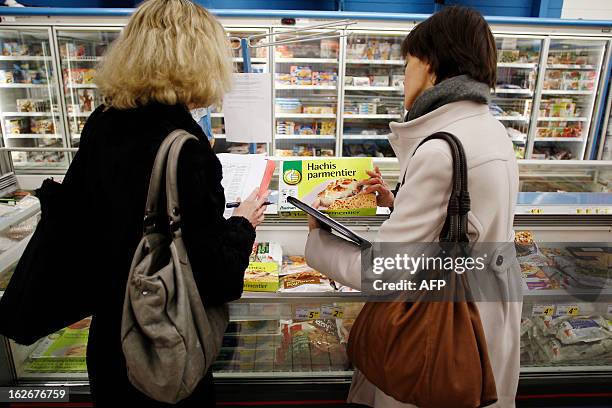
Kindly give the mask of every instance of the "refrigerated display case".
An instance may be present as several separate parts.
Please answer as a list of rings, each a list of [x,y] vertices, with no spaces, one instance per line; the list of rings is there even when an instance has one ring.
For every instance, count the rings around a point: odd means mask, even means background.
[[[273,84],[274,92],[274,133],[275,147],[274,154],[278,156],[337,156],[338,110],[342,78],[340,69],[341,43],[339,38],[322,38],[317,40],[277,45],[273,48],[274,56]],[[277,43],[292,38],[278,30],[274,38]]]
[[[368,20],[343,28],[341,38],[324,38],[250,49],[252,71],[272,73],[273,117],[270,131],[272,143],[259,143],[254,151],[279,156],[356,156],[393,157],[393,152],[386,138],[389,122],[401,120],[404,114],[402,85],[404,68],[401,53],[401,42],[415,22],[388,25],[385,21]],[[492,25],[498,52],[497,81],[489,108],[506,128],[519,159],[589,159],[596,125],[609,63],[612,37],[595,29],[571,27],[561,32],[553,23],[550,28],[510,25],[504,22]],[[78,147],[80,131],[91,109],[101,102],[98,90],[91,83],[96,64],[125,21],[118,19],[116,28],[97,24],[93,18],[86,27],[65,23],[60,18],[52,21],[28,19],[34,25],[17,27],[0,22],[7,55],[1,56],[0,96],[4,145],[8,147]],[[270,40],[282,40],[290,37],[281,21],[233,18],[224,19],[234,50],[234,62],[237,73],[243,69],[239,39],[254,34],[276,33]],[[71,158],[70,154],[58,151],[40,152],[12,151],[11,156],[17,170],[55,167],[57,173],[63,172]],[[216,152],[247,153],[254,150],[246,143],[226,143],[223,114],[220,107],[214,107],[211,119]],[[298,22],[297,27],[309,24]]]
[[[533,159],[582,159],[585,154],[597,96],[597,92],[604,54],[606,49],[606,42],[602,40],[587,40],[575,38],[552,38],[549,42],[540,101],[538,108],[537,126],[535,130],[533,151],[529,157]]]
[[[214,140],[213,150],[217,153],[226,153],[249,154],[250,145],[246,143],[227,142],[225,135],[225,121],[221,106],[216,106],[212,108],[211,123]],[[247,38],[252,35],[269,33],[269,30],[238,28],[229,28],[226,30],[231,42],[234,67],[234,72],[244,72],[244,61],[240,44],[240,38]],[[251,64],[251,72],[258,73],[269,73],[269,53],[268,48],[249,48],[249,53]],[[271,146],[267,143],[257,143],[255,151],[259,154],[270,153]]]
[[[404,112],[403,101],[404,63],[401,53],[401,43],[407,33],[363,32],[354,32],[346,39],[345,68],[341,141],[342,147],[342,156],[394,157],[394,153],[386,137],[389,131],[388,123],[392,121],[400,121]]]
[[[2,27],[0,31],[0,41],[2,45],[2,54],[0,58],[0,101],[1,123],[4,146],[17,148],[40,147],[65,147],[63,116],[61,112],[57,73],[55,62],[50,28]],[[68,164],[68,157],[63,152],[37,152],[13,151],[10,156],[16,169],[66,168]]]
[[[63,88],[64,94],[70,145],[78,148],[82,129],[88,117],[103,101],[95,83],[96,66],[101,60],[103,55],[113,40],[118,37],[121,29],[99,29],[89,30],[66,28],[56,30],[61,67]]]
[[[506,128],[509,137],[513,143],[517,158],[522,159],[526,158],[526,150],[529,133],[538,69],[540,62],[543,40],[542,38],[511,36],[496,36],[496,44],[498,55],[496,87],[491,98],[490,111]]]
[[[522,233],[518,243],[531,234],[536,244],[523,245],[518,252],[523,274],[524,299],[521,347],[521,389],[535,383],[554,385],[562,381],[570,381],[575,390],[591,387],[604,387],[612,378],[612,337],[606,324],[612,316],[612,281],[601,284],[600,280],[609,280],[612,228],[612,162],[565,161],[547,167],[547,161],[523,161],[520,166],[520,196],[515,218],[515,230]],[[279,262],[280,275],[278,288],[270,292],[245,292],[240,300],[230,304],[230,323],[214,368],[220,401],[260,401],[345,398],[352,371],[346,352],[346,345],[351,326],[365,300],[362,294],[332,281],[308,267],[302,255],[307,233],[306,220],[294,217],[289,219],[272,215],[258,228],[257,241],[278,243],[282,249],[282,261],[272,257],[272,262]],[[51,384],[73,386],[74,394],[87,393],[87,377],[84,356],[89,320],[85,319],[28,347],[9,343],[6,350],[11,362],[9,366],[0,368],[9,372],[12,384],[26,385]],[[0,282],[6,282],[35,224],[38,208],[34,206],[0,224],[0,235],[12,231],[15,249],[0,255]],[[386,215],[344,219],[342,221],[366,238],[373,238]],[[598,296],[582,299],[574,291],[568,297],[567,288],[583,290],[582,294],[592,293],[593,279],[599,279]],[[569,269],[565,258],[580,259],[581,270]],[[593,328],[589,333],[565,331],[568,327]],[[397,171],[385,171],[385,177],[390,181],[398,177]],[[24,220],[28,221],[28,228],[19,227]],[[235,393],[236,385],[245,392]]]

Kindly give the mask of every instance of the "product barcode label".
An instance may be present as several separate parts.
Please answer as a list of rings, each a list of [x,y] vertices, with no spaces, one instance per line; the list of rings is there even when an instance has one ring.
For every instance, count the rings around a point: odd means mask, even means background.
[[[295,318],[298,319],[319,319],[321,315],[321,310],[317,308],[309,307],[303,307],[297,306],[295,312]]]
[[[559,305],[557,308],[557,315],[562,316],[577,316],[579,313],[579,307],[576,305]]]
[[[344,316],[343,308],[341,306],[327,305],[322,305],[321,308],[321,317],[324,318],[343,318]]]
[[[534,305],[532,309],[532,316],[553,316],[554,314],[555,309],[554,305]]]

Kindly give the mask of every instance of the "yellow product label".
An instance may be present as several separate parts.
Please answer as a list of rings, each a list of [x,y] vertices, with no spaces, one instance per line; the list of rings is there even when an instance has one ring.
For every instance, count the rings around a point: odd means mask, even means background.
[[[274,292],[279,289],[279,264],[275,262],[250,262],[245,272],[244,283],[243,287],[245,291],[255,291]]]
[[[368,170],[372,170],[373,166],[372,158],[330,158],[326,159],[292,160],[284,161],[281,168],[279,213],[284,214],[302,214],[299,210],[287,202],[287,197],[293,196],[331,215],[340,216],[376,215],[376,197],[374,193],[364,194],[361,190],[360,181],[369,179]]]

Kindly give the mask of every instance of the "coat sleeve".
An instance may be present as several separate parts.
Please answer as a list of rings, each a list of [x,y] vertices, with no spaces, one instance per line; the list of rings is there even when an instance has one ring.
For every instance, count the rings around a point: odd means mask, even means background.
[[[408,165],[406,179],[397,194],[394,205],[394,210],[389,219],[383,223],[376,238],[377,242],[406,242],[415,243],[435,241],[441,231],[446,215],[452,180],[452,158],[449,147],[442,141],[433,140],[421,146]],[[306,243],[305,254],[307,262],[313,268],[339,282],[355,289],[361,289],[361,253],[357,247],[321,229],[317,229],[310,232]]]
[[[202,142],[191,141],[186,143],[180,155],[178,169],[178,187],[181,210],[183,238],[199,291],[205,305],[218,305],[240,298],[242,294],[244,274],[255,238],[255,230],[248,220],[242,217],[232,217],[226,220],[223,216],[225,201],[223,189],[221,185],[221,164],[210,147]]]

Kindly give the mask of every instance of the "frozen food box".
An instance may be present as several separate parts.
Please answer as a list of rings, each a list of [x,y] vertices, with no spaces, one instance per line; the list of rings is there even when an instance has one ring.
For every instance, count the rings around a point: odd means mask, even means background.
[[[374,193],[364,194],[358,185],[359,181],[369,178],[366,170],[372,170],[373,166],[372,158],[330,158],[326,159],[289,160],[283,161],[281,167],[282,173],[279,181],[280,195],[279,212],[284,215],[304,215],[301,211],[287,202],[287,197],[292,196],[297,198],[310,205],[317,206],[322,211],[334,216],[370,216],[376,214],[376,197]]]
[[[255,242],[250,257],[248,266],[245,272],[244,283],[244,291],[275,292],[279,289],[279,276],[280,266],[282,262],[282,249],[279,244],[270,242]]]

